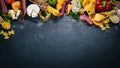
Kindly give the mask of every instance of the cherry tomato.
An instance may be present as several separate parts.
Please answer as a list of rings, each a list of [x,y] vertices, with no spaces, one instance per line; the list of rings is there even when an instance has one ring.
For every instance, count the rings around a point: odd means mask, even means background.
[[[8,4],[8,5],[13,3],[14,2],[16,1],[14,0],[5,0],[6,4]]]

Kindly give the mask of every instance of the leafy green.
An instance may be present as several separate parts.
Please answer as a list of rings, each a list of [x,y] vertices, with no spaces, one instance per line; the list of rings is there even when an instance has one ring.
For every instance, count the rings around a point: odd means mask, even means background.
[[[2,14],[4,21],[11,22],[11,16],[7,14]]]
[[[79,20],[79,12],[74,12],[70,11],[70,14],[74,19]]]
[[[79,0],[80,2],[81,5],[83,1],[83,0]]]
[[[114,0],[109,0],[114,3],[116,1]]]

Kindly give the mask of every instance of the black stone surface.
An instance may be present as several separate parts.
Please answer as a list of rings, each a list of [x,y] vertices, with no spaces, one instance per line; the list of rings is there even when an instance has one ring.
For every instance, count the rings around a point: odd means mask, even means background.
[[[12,27],[15,31],[15,35],[10,38],[9,40],[4,40],[2,36],[0,34],[0,68],[119,68],[120,66],[120,40],[120,30],[119,26],[112,24],[111,23],[111,28],[104,31],[100,30],[101,29],[95,26],[90,26],[85,23],[86,22],[81,21],[77,21],[68,16],[65,16],[61,18],[52,18],[50,21],[46,22],[39,21],[39,18],[35,19],[34,21],[38,22],[39,23],[31,22],[32,21],[28,20],[28,16],[23,23],[15,22],[13,23]]]

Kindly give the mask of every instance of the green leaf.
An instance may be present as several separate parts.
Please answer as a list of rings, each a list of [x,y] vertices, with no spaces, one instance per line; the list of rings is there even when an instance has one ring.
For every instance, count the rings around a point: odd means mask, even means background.
[[[102,5],[105,6],[107,5],[106,1],[102,1]]]
[[[11,16],[7,14],[2,14],[4,21],[11,22]]]

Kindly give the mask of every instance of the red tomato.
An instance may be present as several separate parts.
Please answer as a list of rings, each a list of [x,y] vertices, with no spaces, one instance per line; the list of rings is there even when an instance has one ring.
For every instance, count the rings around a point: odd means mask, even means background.
[[[6,4],[8,4],[8,5],[13,3],[14,2],[16,1],[14,0],[5,0]]]

